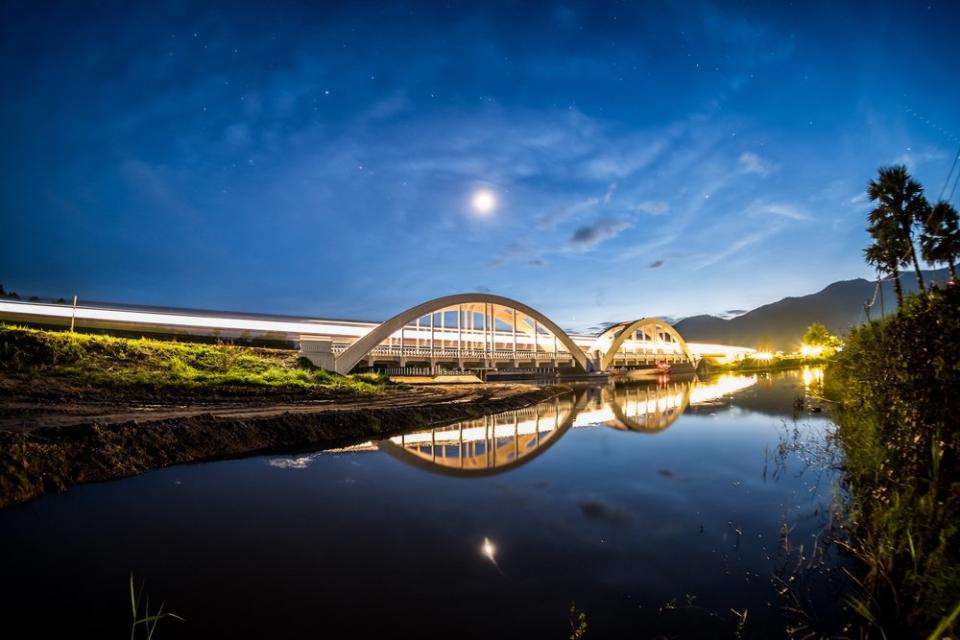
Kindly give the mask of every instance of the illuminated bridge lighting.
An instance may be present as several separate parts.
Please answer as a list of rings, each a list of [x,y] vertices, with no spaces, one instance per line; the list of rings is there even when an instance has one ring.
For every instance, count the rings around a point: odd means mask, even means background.
[[[394,437],[376,444],[377,448],[409,463],[443,473],[466,475],[482,475],[506,470],[537,456],[550,446],[570,427],[582,401],[582,398],[569,397],[549,403],[456,423],[446,426]]]
[[[653,434],[667,430],[678,420],[688,406],[709,402],[741,391],[757,383],[758,377],[731,375],[719,376],[707,384],[697,381],[672,383],[664,385],[611,385],[590,391],[581,390],[539,405],[393,437],[379,442],[367,442],[325,452],[331,453],[381,450],[406,463],[446,475],[487,475],[504,472],[530,462],[555,443],[568,429],[606,427],[624,431]],[[280,459],[270,463],[287,468],[301,468],[307,458]]]
[[[667,322],[653,317],[615,324],[598,335],[567,334],[545,316],[515,300],[487,294],[463,294],[432,300],[407,310],[382,323],[324,319],[285,318],[209,312],[146,310],[128,308],[0,300],[0,321],[68,325],[74,320],[78,327],[148,333],[251,338],[301,343],[301,354],[325,368],[345,374],[357,367],[428,367],[432,370],[558,367],[565,366],[586,372],[694,365],[702,359],[732,360],[754,352],[744,347],[688,343]]]
[[[652,434],[664,431],[676,422],[690,404],[709,402],[747,388],[757,382],[757,376],[743,377],[727,375],[705,384],[696,381],[663,385],[611,385],[592,392],[581,391],[535,406],[394,437],[378,443],[366,443],[350,450],[369,450],[375,447],[409,464],[447,475],[485,475],[502,472],[531,461],[555,443],[568,429],[605,427]]]

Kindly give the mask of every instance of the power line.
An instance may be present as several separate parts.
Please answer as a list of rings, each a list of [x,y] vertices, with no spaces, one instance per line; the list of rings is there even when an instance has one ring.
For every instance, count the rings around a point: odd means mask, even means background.
[[[953,186],[951,189],[950,194],[947,200],[948,202],[952,201],[955,192],[957,188],[958,182],[960,182],[960,171],[958,171],[955,179],[954,180]]]
[[[955,155],[950,170],[943,186],[939,195],[938,200],[943,200],[943,195],[948,185],[956,167],[958,159],[960,159],[960,148]],[[956,185],[956,181],[954,184],[954,190]]]

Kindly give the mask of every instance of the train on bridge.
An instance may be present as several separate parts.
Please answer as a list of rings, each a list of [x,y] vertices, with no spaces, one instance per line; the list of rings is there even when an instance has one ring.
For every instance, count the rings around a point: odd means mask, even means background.
[[[341,374],[362,371],[381,371],[397,375],[416,373],[427,375],[470,371],[492,376],[562,377],[617,373],[654,372],[693,372],[706,358],[727,360],[752,354],[752,348],[688,343],[665,319],[643,318],[613,324],[597,335],[569,334],[544,315],[519,301],[491,294],[467,293],[433,299],[408,309],[380,323],[94,304],[81,305],[39,301],[0,300],[0,320],[46,326],[68,326],[89,330],[138,335],[194,336],[209,339],[235,340],[293,347],[316,365]]]

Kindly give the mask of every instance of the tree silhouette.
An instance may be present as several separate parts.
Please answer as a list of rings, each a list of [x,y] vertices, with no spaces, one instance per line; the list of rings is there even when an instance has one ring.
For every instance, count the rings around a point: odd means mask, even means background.
[[[899,276],[899,268],[910,263],[906,258],[908,241],[904,240],[898,226],[894,221],[886,217],[878,219],[874,222],[871,213],[871,226],[867,229],[874,240],[873,244],[864,250],[866,261],[873,266],[881,276],[886,275],[893,277],[898,306],[903,303],[903,291]]]
[[[911,177],[906,167],[901,165],[880,168],[878,178],[869,182],[867,188],[867,196],[878,205],[869,214],[871,236],[875,236],[872,228],[876,227],[886,235],[895,234],[900,236],[894,244],[898,247],[902,246],[905,252],[902,259],[913,263],[920,292],[925,293],[925,286],[913,242],[913,229],[915,225],[922,224],[929,206],[923,194],[922,185]]]
[[[920,239],[921,252],[925,261],[932,263],[948,264],[952,282],[956,282],[957,278],[955,265],[957,257],[960,252],[960,218],[955,208],[946,201],[941,201],[929,209],[923,221],[923,230]]]

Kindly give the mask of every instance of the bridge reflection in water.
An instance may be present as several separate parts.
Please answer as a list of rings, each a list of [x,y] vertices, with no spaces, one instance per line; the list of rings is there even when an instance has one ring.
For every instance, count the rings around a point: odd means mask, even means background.
[[[390,438],[372,446],[408,464],[443,474],[469,477],[501,473],[528,463],[546,451],[570,429],[604,426],[619,430],[653,434],[666,430],[676,421],[688,406],[707,403],[755,384],[757,377],[728,375],[705,382],[666,382],[654,385],[630,384],[582,388],[564,396],[528,408],[496,414]],[[356,446],[354,450],[371,449],[371,444]]]

